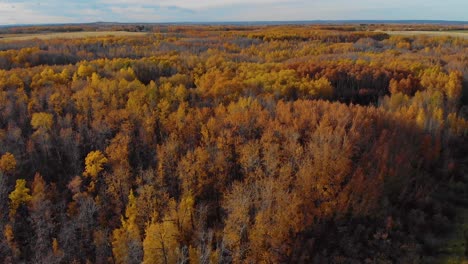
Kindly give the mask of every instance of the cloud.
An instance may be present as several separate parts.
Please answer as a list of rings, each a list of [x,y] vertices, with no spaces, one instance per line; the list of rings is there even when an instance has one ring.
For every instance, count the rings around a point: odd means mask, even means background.
[[[8,25],[11,24],[36,24],[59,23],[66,23],[77,22],[74,18],[58,15],[50,14],[46,14],[42,12],[35,10],[34,7],[28,4],[19,2],[17,3],[0,2],[0,24]]]
[[[125,16],[125,19],[132,21],[148,22],[153,21],[159,21],[165,18],[157,14],[159,13],[159,12],[153,8],[150,8],[138,6],[133,6],[129,7],[111,7],[109,8],[114,15],[119,16]]]
[[[135,5],[167,7],[177,7],[182,9],[201,10],[205,9],[223,7],[227,7],[237,5],[263,5],[279,3],[287,1],[283,0],[194,0],[141,0],[101,0],[101,3],[105,4],[114,5]],[[289,1],[290,2],[296,2],[294,1]]]
[[[358,20],[373,19],[377,20],[392,19],[429,19],[452,20],[468,20],[468,0],[446,0],[442,1],[430,0],[392,0],[357,0],[353,1],[345,0],[79,0],[0,0],[0,24],[64,23],[105,21],[114,22],[201,22],[220,21],[311,20],[335,20],[354,19]]]

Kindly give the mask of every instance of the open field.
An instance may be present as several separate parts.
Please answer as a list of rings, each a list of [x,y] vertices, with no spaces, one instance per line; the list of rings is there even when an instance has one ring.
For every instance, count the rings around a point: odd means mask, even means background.
[[[459,37],[463,38],[468,39],[468,31],[386,31],[384,32],[390,35],[395,35],[414,36],[418,35],[437,36],[444,36]]]
[[[117,31],[85,31],[81,32],[71,32],[49,33],[27,34],[8,34],[0,35],[0,41],[26,40],[35,39],[52,39],[56,38],[63,39],[71,39],[93,37],[110,36],[108,35],[117,36],[142,36],[150,33],[147,32],[139,32]],[[395,35],[414,36],[418,35],[437,36],[446,36],[459,37],[463,38],[468,39],[468,30],[466,31],[383,31],[390,35]]]
[[[0,35],[0,41],[23,40],[28,40],[37,38],[40,39],[52,39],[56,38],[65,39],[70,39],[91,37],[110,36],[108,35],[117,36],[140,36],[150,34],[146,32],[139,32],[117,31],[85,31],[81,32],[70,32],[50,33],[28,34],[10,34]]]

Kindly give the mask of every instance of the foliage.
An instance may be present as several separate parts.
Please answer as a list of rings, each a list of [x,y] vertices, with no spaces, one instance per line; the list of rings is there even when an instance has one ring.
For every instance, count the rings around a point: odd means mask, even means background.
[[[103,165],[108,161],[106,157],[99,151],[92,151],[86,156],[85,161],[85,170],[84,175],[89,177],[96,178],[98,175],[103,169]]]
[[[8,197],[9,197],[10,201],[10,217],[14,217],[16,213],[16,212],[20,205],[28,202],[31,201],[32,197],[29,192],[30,192],[30,189],[26,187],[26,180],[22,179],[20,179],[16,181],[16,185],[14,191],[11,192]]]
[[[149,34],[107,36],[99,34],[92,38],[11,40],[0,42],[0,210],[11,214],[0,214],[0,257],[9,263],[351,263],[425,262],[427,255],[436,249],[457,218],[453,208],[466,195],[467,111],[468,41],[462,38],[417,36],[390,36],[375,29],[403,30],[403,25],[286,25],[270,26],[102,25],[91,25],[0,28],[0,32],[23,33],[48,31],[109,30],[147,31]],[[418,29],[433,30],[434,25],[410,25]]]
[[[10,173],[14,171],[17,165],[16,160],[13,154],[12,154],[8,152],[1,156],[0,161],[0,170],[4,173]]]
[[[45,113],[34,113],[32,116],[31,120],[31,124],[34,129],[39,130],[37,129],[49,130],[52,128],[53,122],[53,117],[51,114]]]

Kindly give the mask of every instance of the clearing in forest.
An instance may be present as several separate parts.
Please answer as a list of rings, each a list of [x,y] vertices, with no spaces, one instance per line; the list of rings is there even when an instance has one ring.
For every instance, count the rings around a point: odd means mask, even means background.
[[[49,33],[27,34],[10,34],[0,35],[0,41],[26,40],[35,39],[52,39],[57,38],[66,39],[85,38],[90,37],[113,36],[142,36],[150,33],[147,32],[139,32],[117,31],[85,31],[81,32],[71,32]]]

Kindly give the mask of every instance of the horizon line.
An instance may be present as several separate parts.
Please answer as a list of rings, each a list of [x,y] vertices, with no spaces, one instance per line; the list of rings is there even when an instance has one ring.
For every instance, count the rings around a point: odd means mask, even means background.
[[[35,23],[13,24],[0,24],[0,27],[10,27],[33,26],[52,26],[75,25],[111,24],[131,25],[136,24],[158,25],[185,24],[197,25],[220,24],[224,25],[237,24],[268,24],[273,25],[278,24],[315,24],[313,23],[322,24],[349,24],[361,22],[388,24],[418,24],[418,22],[422,24],[447,24],[445,25],[451,24],[468,25],[468,21],[461,20],[429,19],[385,19],[381,20],[375,19],[332,19],[328,20],[320,19],[315,20],[250,20],[228,21],[170,21],[148,22],[121,22],[105,21],[83,22],[59,23]]]

